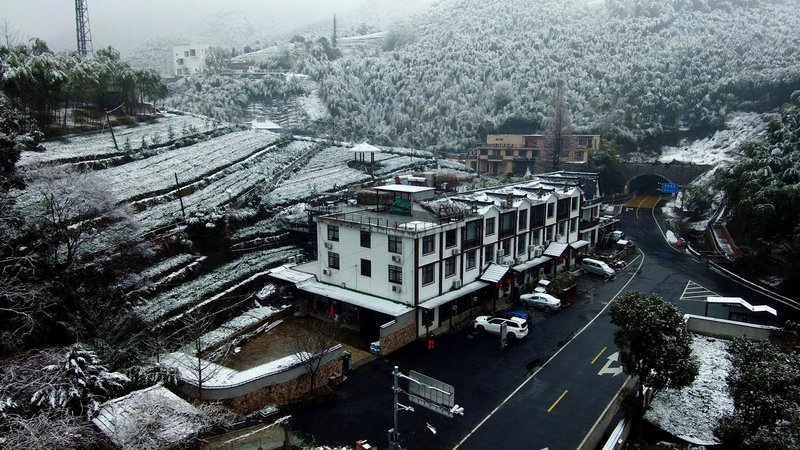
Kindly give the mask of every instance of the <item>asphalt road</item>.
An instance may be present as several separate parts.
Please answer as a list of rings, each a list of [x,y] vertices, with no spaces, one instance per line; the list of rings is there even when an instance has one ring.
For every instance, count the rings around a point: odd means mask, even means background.
[[[387,447],[387,430],[392,427],[392,369],[396,364],[403,373],[414,370],[455,386],[455,402],[465,408],[465,416],[450,419],[413,404],[416,412],[399,412],[401,443],[408,449],[484,449],[489,448],[576,449],[628,376],[618,373],[619,364],[610,358],[616,351],[613,342],[614,326],[610,324],[606,306],[618,293],[633,290],[656,293],[677,305],[684,313],[705,314],[705,304],[698,300],[705,295],[741,296],[755,304],[768,304],[782,311],[782,306],[729,280],[708,268],[705,263],[666,244],[663,236],[666,224],[662,218],[657,223],[651,210],[632,208],[622,211],[620,226],[639,248],[635,260],[619,273],[615,280],[607,281],[588,275],[579,277],[579,299],[570,307],[547,316],[533,326],[528,337],[499,351],[496,336],[477,333],[469,329],[437,337],[436,350],[426,350],[423,341],[416,342],[387,357],[372,362],[351,373],[347,382],[337,388],[337,399],[327,404],[292,412],[294,429],[315,438],[317,443],[332,445],[352,445],[356,439],[365,439],[379,447]],[[727,318],[727,306],[712,305],[707,312],[709,316]],[[410,404],[402,394],[399,403]],[[429,431],[427,423],[438,431],[434,434]]]

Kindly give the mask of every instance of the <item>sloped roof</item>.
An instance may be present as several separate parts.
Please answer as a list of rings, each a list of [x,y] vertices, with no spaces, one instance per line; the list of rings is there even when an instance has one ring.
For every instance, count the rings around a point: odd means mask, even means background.
[[[355,152],[370,153],[375,153],[383,151],[379,148],[374,146],[367,143],[361,143],[351,148],[351,151]]]
[[[500,265],[502,264],[491,263],[479,278],[479,280],[488,282],[492,283],[496,283],[500,281],[506,274],[509,270],[508,266]]]
[[[561,256],[568,247],[569,247],[569,243],[563,243],[553,242],[548,245],[544,252],[544,255],[549,256],[557,257]]]

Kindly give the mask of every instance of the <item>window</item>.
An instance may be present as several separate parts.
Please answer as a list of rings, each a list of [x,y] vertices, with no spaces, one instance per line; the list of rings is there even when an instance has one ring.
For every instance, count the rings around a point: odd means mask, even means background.
[[[531,241],[531,245],[539,245],[541,242],[541,230],[537,230],[539,231],[535,231],[532,235]]]
[[[544,226],[545,222],[545,205],[544,204],[540,205],[536,205],[531,208],[531,217],[530,222],[531,228],[539,228]]]
[[[485,156],[486,156],[488,151],[486,150],[488,149],[480,149],[480,155]]]
[[[501,155],[501,151],[499,150],[492,150],[492,152],[493,156],[500,157]]]
[[[360,234],[360,246],[366,248],[370,248],[371,246],[371,235],[369,231],[361,231]]]
[[[456,262],[457,256],[452,256],[454,257],[447,258],[445,261],[445,277],[449,277],[454,275],[455,274],[456,266]]]
[[[328,240],[333,241],[339,241],[339,227],[334,225],[327,225],[328,236]]]
[[[475,268],[477,263],[476,250],[471,250],[466,253],[466,269],[468,270],[473,269]]]
[[[480,240],[479,241],[481,231],[480,228],[481,220],[474,220],[466,223],[462,230],[462,244],[467,248],[476,246],[479,244]]]
[[[339,254],[335,252],[328,252],[328,266],[333,269],[339,269],[340,267],[340,263]]]
[[[578,209],[579,199],[578,197],[572,197],[571,200],[571,207],[572,211],[576,211]]]
[[[575,160],[578,161],[583,161],[584,159],[584,151],[576,151],[575,154]]]
[[[519,157],[523,159],[527,159],[528,151],[526,150],[519,150],[518,153],[519,153]]]
[[[402,238],[398,236],[393,236],[389,235],[388,238],[388,248],[389,252],[401,254],[402,252]]]
[[[547,241],[551,241],[553,238],[553,233],[554,227],[553,225],[546,227],[546,239]]]
[[[402,284],[402,267],[393,265],[389,265],[388,270],[389,282],[398,284]]]
[[[571,232],[579,230],[578,229],[578,219],[576,218],[574,218],[571,220],[570,229]]]
[[[190,49],[189,52],[189,56],[193,57],[196,56],[196,50],[194,49]]]
[[[429,264],[422,267],[421,270],[421,277],[422,285],[427,285],[433,283],[434,279],[434,268],[435,264]]]
[[[519,211],[518,224],[518,229],[521,230],[527,228],[527,219],[528,215],[527,210],[521,210]]]
[[[495,233],[495,223],[496,219],[494,218],[487,218],[485,222],[486,230],[486,234],[487,236],[492,235]]]
[[[455,229],[451,230],[449,230],[445,232],[445,247],[448,248],[452,247],[456,245],[457,245],[457,234]]]
[[[510,255],[511,253],[512,240],[509,238],[510,239],[506,239],[501,242],[501,254],[504,256]]]
[[[189,53],[188,51],[184,51],[184,57],[189,57]]]
[[[555,203],[547,203],[547,217],[550,218],[554,217],[555,211]]]
[[[504,238],[510,235],[514,234],[515,211],[511,212],[500,214],[500,238]]]
[[[526,235],[522,235],[517,238],[517,254],[522,254],[526,252]]]
[[[509,157],[513,157],[514,153],[513,149],[509,148],[510,149],[506,149],[505,155]]]
[[[361,259],[361,265],[360,263],[361,271],[360,269],[361,273],[362,276],[371,277],[371,260]]]
[[[563,235],[561,236],[566,236],[566,228],[567,222],[565,221],[558,223],[558,234]]]
[[[494,259],[494,244],[490,244],[485,247],[484,254],[484,260],[487,262],[492,262]]]
[[[422,242],[422,251],[423,255],[429,254],[434,252],[435,248],[435,235],[430,235],[428,236],[424,236]]]
[[[176,64],[178,65],[182,65],[184,64],[184,60],[183,58],[179,58],[176,60]]]

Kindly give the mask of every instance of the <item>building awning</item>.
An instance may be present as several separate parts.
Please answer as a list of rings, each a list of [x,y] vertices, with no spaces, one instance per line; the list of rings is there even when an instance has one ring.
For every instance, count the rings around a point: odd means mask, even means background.
[[[555,257],[560,257],[569,246],[569,243],[565,243],[551,242],[545,250],[543,255]]]
[[[571,248],[576,249],[576,250],[584,247],[590,244],[590,242],[586,240],[579,240],[569,244]]]
[[[467,295],[489,285],[490,283],[483,281],[475,281],[463,286],[459,289],[453,290],[423,302],[418,306],[428,309],[432,309],[442,305],[465,295]]]
[[[510,267],[494,263],[491,263],[479,278],[479,280],[484,281],[491,283],[498,283],[505,276]]]
[[[322,283],[310,279],[297,284],[297,288],[306,292],[326,297],[352,305],[374,311],[394,317],[399,317],[414,310],[413,308],[404,304],[391,301],[386,299],[357,292],[336,286]]]
[[[284,281],[296,283],[314,278],[314,275],[296,270],[293,269],[294,265],[289,263],[288,265],[284,265],[271,269],[267,272],[269,276]]]
[[[522,272],[529,269],[540,265],[552,260],[552,258],[548,256],[541,256],[529,261],[520,264],[512,267],[512,269],[518,272]]]

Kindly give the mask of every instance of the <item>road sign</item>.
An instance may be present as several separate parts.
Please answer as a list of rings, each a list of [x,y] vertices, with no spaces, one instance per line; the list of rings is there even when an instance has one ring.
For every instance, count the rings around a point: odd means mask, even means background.
[[[664,193],[677,193],[679,190],[679,185],[675,183],[661,183],[661,192]]]
[[[453,417],[452,409],[455,404],[454,399],[454,388],[450,385],[412,370],[409,373],[409,385],[408,396],[410,401],[421,406],[448,417]]]
[[[613,362],[618,362],[619,356],[619,352],[615,352],[607,357],[607,361],[603,368],[601,368],[597,375],[602,375],[609,374],[613,376],[620,375],[623,371],[622,366],[613,368],[610,367]]]

